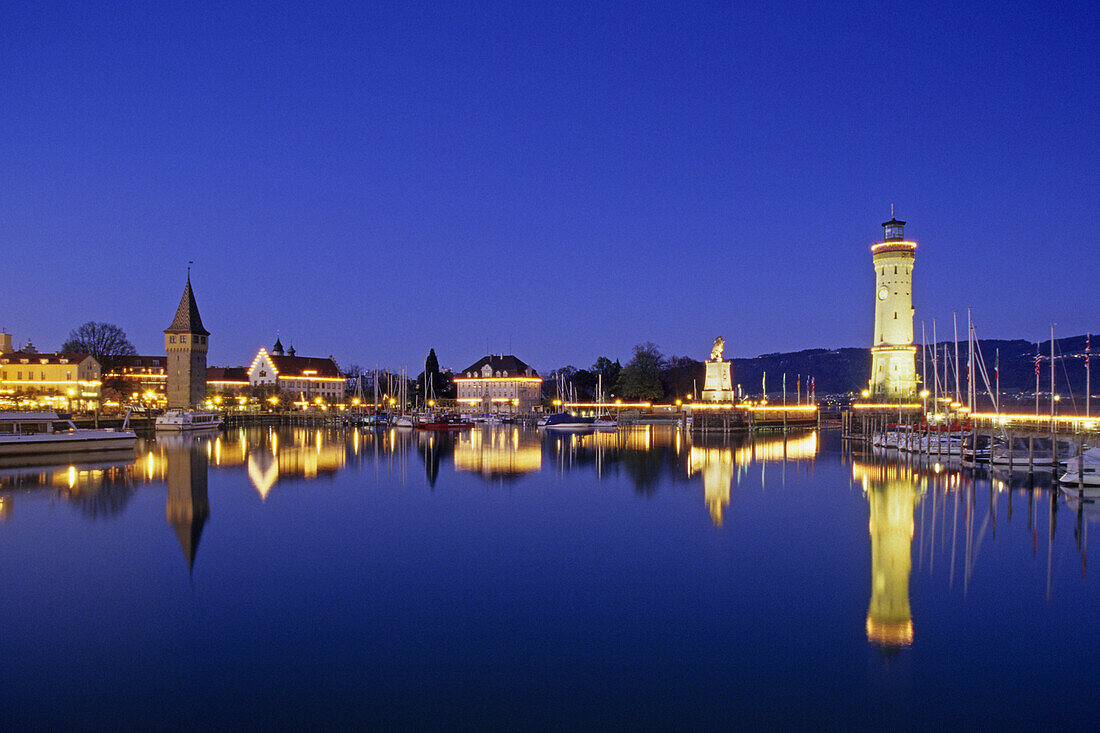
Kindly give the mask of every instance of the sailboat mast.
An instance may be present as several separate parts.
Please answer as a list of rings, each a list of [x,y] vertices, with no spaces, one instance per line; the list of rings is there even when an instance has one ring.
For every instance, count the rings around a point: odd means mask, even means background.
[[[927,394],[927,355],[926,330],[924,321],[922,319],[922,349],[921,353],[922,357],[922,387],[921,392]],[[927,396],[922,397],[923,406],[923,410],[925,414],[925,419],[927,419]]]
[[[1054,325],[1052,322],[1051,327],[1051,368],[1050,372],[1051,386],[1050,410],[1051,422],[1051,430],[1053,433],[1054,427],[1055,405],[1055,355],[1054,332]]]
[[[974,350],[974,334],[971,316],[971,310],[968,306],[968,354],[967,377],[968,401],[968,409],[971,414],[975,407],[974,403],[975,399]]]
[[[935,415],[938,409],[939,397],[938,355],[938,349],[936,323],[935,318],[933,321],[933,375],[934,379],[933,402],[933,415]]]
[[[1090,418],[1090,399],[1091,385],[1090,362],[1091,333],[1086,336],[1085,356],[1086,378],[1086,394],[1085,398],[1086,406],[1086,418]]]
[[[954,335],[954,367],[955,389],[955,403],[961,403],[960,385],[959,376],[959,357],[957,331],[957,313],[953,311]]]

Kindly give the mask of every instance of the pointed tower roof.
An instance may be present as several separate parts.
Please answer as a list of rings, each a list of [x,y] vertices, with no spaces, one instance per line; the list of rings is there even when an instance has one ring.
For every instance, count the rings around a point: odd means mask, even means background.
[[[187,562],[189,571],[193,570],[194,563],[204,523],[206,519],[205,515],[199,515],[190,520],[182,519],[172,522],[178,540]]]
[[[284,355],[284,350],[282,343],[281,345],[281,340],[277,334],[277,339],[273,346],[272,352],[271,353],[275,355]]]
[[[209,332],[204,328],[201,319],[193,293],[188,275],[184,291],[175,316],[169,327],[165,329],[165,333],[185,333],[209,336]]]

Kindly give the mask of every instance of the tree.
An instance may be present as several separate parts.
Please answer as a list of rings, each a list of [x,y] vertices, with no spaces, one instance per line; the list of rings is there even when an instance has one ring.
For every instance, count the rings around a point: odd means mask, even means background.
[[[441,387],[440,380],[440,373],[438,360],[433,348],[430,349],[425,362],[425,368],[423,374],[423,383],[422,393],[426,398],[430,398],[429,387],[431,387],[430,392],[434,392],[438,396]]]
[[[61,346],[61,353],[83,353],[91,355],[100,363],[101,369],[105,372],[112,366],[117,357],[137,353],[128,340],[124,331],[114,324],[88,321],[69,333],[69,339]]]
[[[634,346],[634,357],[621,370],[616,390],[621,396],[628,399],[651,400],[659,399],[664,393],[661,377],[664,359],[658,347],[650,342]]]
[[[602,356],[596,360],[591,369],[592,373],[603,376],[603,388],[605,393],[609,393],[616,388],[622,367],[618,360],[612,362],[608,357]]]

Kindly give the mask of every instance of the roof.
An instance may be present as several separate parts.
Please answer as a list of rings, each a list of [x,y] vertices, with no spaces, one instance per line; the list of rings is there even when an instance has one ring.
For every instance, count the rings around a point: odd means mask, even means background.
[[[280,377],[343,377],[333,358],[322,358],[280,355],[268,354]],[[304,371],[315,371],[315,374],[305,375]]]
[[[237,382],[248,383],[248,369],[244,367],[207,367],[206,374],[206,378],[207,382]]]
[[[202,335],[209,335],[209,333],[203,326],[188,276],[183,294],[173,321],[163,333],[182,333]]]
[[[494,374],[506,372],[510,376],[525,376],[538,377],[537,372],[527,364],[513,355],[489,355],[482,358],[456,375],[458,378],[464,377],[469,373],[475,373],[478,377],[483,367],[488,364]]]
[[[60,364],[64,363],[79,364],[91,355],[84,353],[50,353],[17,351],[0,354],[0,363],[19,365],[23,359],[27,359],[27,364]]]
[[[112,367],[114,370],[126,368],[130,369],[135,368],[157,368],[164,369],[166,366],[166,356],[162,355],[120,355],[112,357]]]

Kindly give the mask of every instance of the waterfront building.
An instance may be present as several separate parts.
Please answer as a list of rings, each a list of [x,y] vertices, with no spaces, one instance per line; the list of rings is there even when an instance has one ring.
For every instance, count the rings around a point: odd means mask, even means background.
[[[187,409],[195,407],[204,401],[206,396],[206,363],[209,333],[203,326],[192,290],[188,273],[184,291],[172,322],[164,332],[167,364],[166,387],[168,409]]]
[[[207,367],[206,378],[207,388],[209,393],[220,395],[231,394],[239,394],[244,392],[250,387],[249,370],[244,367]]]
[[[314,402],[319,398],[327,402],[341,402],[344,397],[346,380],[332,356],[325,358],[296,356],[292,347],[288,352],[284,350],[278,337],[271,352],[261,347],[247,371],[249,385],[256,386],[270,385],[298,400]]]
[[[167,375],[167,356],[125,355],[112,358],[111,365],[103,375],[104,383],[117,389],[125,400],[136,396],[151,396],[157,400],[165,398]]]
[[[101,392],[101,366],[92,355],[77,353],[42,353],[32,349],[15,351],[11,347],[11,335],[0,332],[0,405],[13,410],[21,406],[50,408],[57,410],[88,410],[98,408]]]
[[[918,388],[915,360],[916,349],[913,340],[912,272],[914,267],[916,243],[905,240],[903,229],[906,222],[893,218],[884,223],[884,240],[872,246],[875,275],[875,316],[871,375],[868,392],[873,400],[890,400],[913,399]]]
[[[517,414],[531,411],[540,402],[542,379],[534,369],[513,355],[487,355],[457,374],[454,379],[457,389],[457,400],[460,412],[474,414],[491,413]]]

